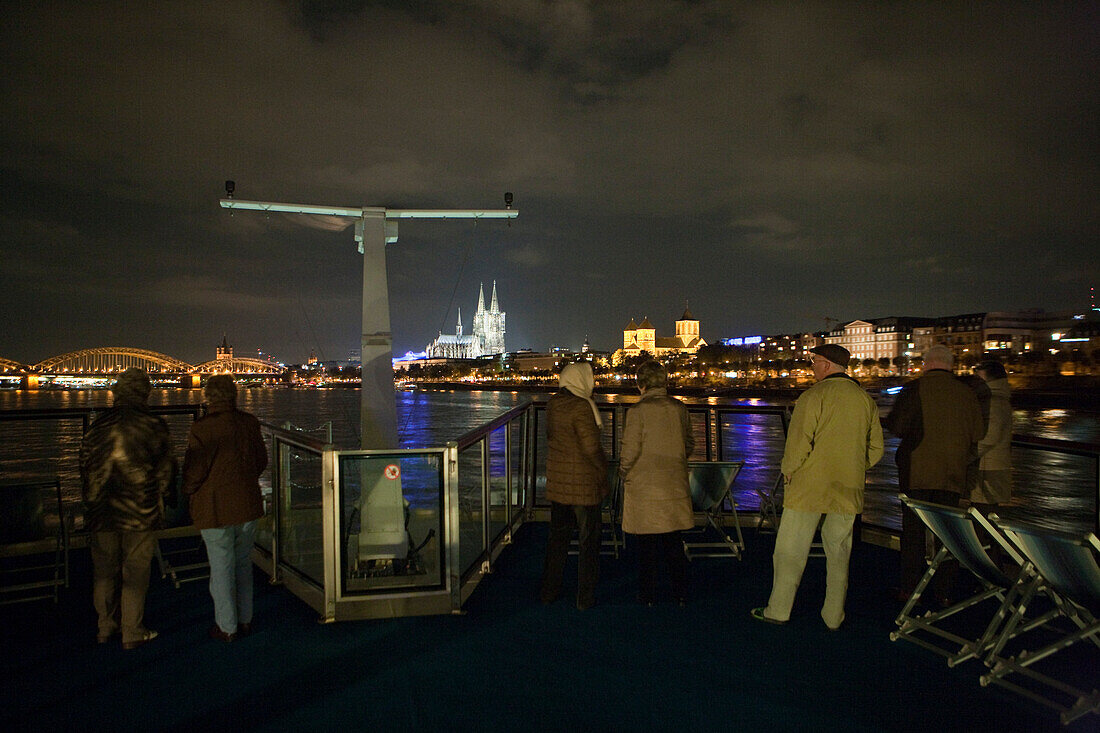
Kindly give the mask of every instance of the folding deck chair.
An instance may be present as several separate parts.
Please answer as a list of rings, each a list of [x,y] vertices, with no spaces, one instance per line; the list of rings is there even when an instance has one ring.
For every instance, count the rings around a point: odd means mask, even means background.
[[[165,508],[166,528],[156,531],[155,555],[162,578],[169,579],[177,590],[182,583],[210,578],[209,562],[204,543],[199,532],[193,525],[188,508],[188,500],[177,491],[178,503],[174,508]]]
[[[985,661],[991,670],[981,677],[981,685],[997,684],[1059,711],[1062,723],[1067,724],[1088,713],[1100,713],[1100,691],[1078,689],[1069,683],[1038,671],[1032,665],[1081,640],[1087,640],[1093,644],[1091,670],[1093,683],[1097,680],[1096,670],[1100,669],[1100,596],[1100,541],[1095,534],[1073,535],[1045,530],[1025,524],[1006,521],[992,514],[991,519],[1023,554],[1045,582],[1055,590],[1052,596],[1059,618],[1070,621],[1070,629],[1047,646],[1032,652],[1022,651],[1010,657],[1000,656],[1004,645],[998,645]],[[1005,624],[1008,631],[1022,620],[1022,607]],[[1020,675],[1020,683],[1005,679],[1010,675]],[[1036,684],[1033,689],[1024,686],[1025,680]]]
[[[977,512],[916,500],[899,496],[941,541],[942,545],[895,621],[899,628],[890,634],[891,641],[906,640],[947,657],[949,667],[964,661],[985,656],[996,646],[1002,646],[1006,640],[1006,620],[1026,605],[1042,586],[1041,579],[1030,570],[1022,556]],[[915,615],[914,610],[921,596],[940,567],[949,557],[953,557],[977,578],[981,587],[977,593],[942,610]],[[944,621],[959,613],[978,606],[987,601],[996,602],[987,604],[994,612],[980,635],[974,638],[964,637]],[[989,557],[976,530],[975,523],[982,524],[1003,547],[1019,568],[1015,578],[1005,574]],[[1007,631],[1014,636],[1047,623],[1055,614],[1050,612]]]
[[[689,560],[695,557],[733,557],[740,559],[745,546],[737,511],[737,505],[732,494],[732,486],[745,461],[689,462],[689,480],[694,510],[705,515],[705,524],[700,528],[682,533],[685,553]],[[693,536],[717,533],[717,541],[692,541]],[[731,517],[737,540],[731,538],[725,528],[726,520]]]
[[[69,586],[69,522],[64,511],[59,478],[46,481],[0,481],[0,604],[6,604],[50,598],[57,604],[60,588]],[[44,497],[47,492],[56,508],[57,526],[53,528],[46,520]]]

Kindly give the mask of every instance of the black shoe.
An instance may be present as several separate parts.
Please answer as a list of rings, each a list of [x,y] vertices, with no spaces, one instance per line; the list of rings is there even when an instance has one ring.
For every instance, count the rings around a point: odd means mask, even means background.
[[[750,614],[754,619],[776,625],[784,625],[788,622],[768,617],[764,614],[764,607],[759,607],[751,610]]]
[[[216,624],[210,627],[208,634],[210,638],[222,642],[229,643],[235,640],[236,635],[227,633],[221,630],[219,626]]]

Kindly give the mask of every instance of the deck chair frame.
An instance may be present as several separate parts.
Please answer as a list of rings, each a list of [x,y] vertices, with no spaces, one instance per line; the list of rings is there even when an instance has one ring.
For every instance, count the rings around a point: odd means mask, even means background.
[[[689,560],[698,557],[733,557],[740,559],[745,546],[737,510],[737,504],[732,493],[732,487],[745,463],[745,460],[729,461],[689,462],[689,479],[695,511],[704,513],[704,526],[682,533],[684,550]],[[717,541],[695,541],[694,536],[717,535]],[[737,539],[729,537],[726,526],[732,523]]]
[[[200,580],[208,579],[210,574],[209,561],[206,554],[205,545],[198,530],[193,526],[193,525],[160,530],[156,532],[155,554],[162,579],[169,579],[175,588],[179,589],[183,583]]]
[[[1025,619],[1020,612],[1021,623],[1008,630],[1005,621],[1027,605],[1042,588],[1041,579],[1034,573],[1021,554],[1006,541],[1001,534],[977,512],[916,500],[901,494],[902,499],[940,540],[942,545],[895,620],[898,629],[890,634],[891,641],[905,640],[946,657],[950,667],[971,659],[986,657],[992,649],[1002,647],[1008,638],[1046,624],[1056,613],[1051,611],[1035,619]],[[916,615],[914,611],[922,595],[943,563],[953,557],[981,583],[978,592],[943,609]],[[997,605],[981,634],[972,639],[948,629],[947,619],[983,604],[992,607],[988,600]],[[976,524],[983,526],[1006,551],[1018,569],[1014,576],[1006,575],[989,557],[976,530]]]
[[[70,520],[65,512],[61,492],[60,479],[56,477],[51,480],[4,482],[0,490],[21,492],[35,504],[33,513],[42,518],[44,509],[43,493],[51,489],[57,518],[57,528],[52,531],[46,530],[44,519],[39,527],[24,528],[38,537],[25,536],[0,545],[0,558],[13,558],[9,568],[6,562],[0,573],[4,581],[0,585],[0,605],[52,598],[54,604],[58,602],[60,589],[69,586]],[[26,559],[53,554],[53,561]]]
[[[1100,649],[1100,621],[1096,616],[1100,607],[1100,543],[1095,534],[1073,535],[1045,530],[1021,523],[1006,521],[992,514],[990,519],[1022,554],[1046,584],[1055,590],[1052,596],[1058,618],[1070,621],[1070,631],[1036,651],[1023,650],[1011,656],[1002,656],[1003,646],[997,646],[985,661],[991,670],[981,677],[981,685],[996,684],[1058,711],[1063,724],[1067,724],[1091,712],[1100,714],[1100,689],[1084,690],[1034,669],[1032,665],[1084,639]],[[1006,624],[1008,630],[1021,622],[1022,610],[1018,608]],[[1023,684],[1024,679],[1038,684],[1031,688]],[[1019,682],[1007,678],[1014,674]]]

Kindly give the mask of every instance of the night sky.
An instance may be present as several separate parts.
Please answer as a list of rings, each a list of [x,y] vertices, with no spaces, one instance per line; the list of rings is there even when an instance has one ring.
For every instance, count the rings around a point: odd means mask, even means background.
[[[469,333],[479,284],[497,282],[509,349],[563,347],[617,348],[628,320],[648,317],[665,337],[688,302],[705,339],[823,329],[826,319],[926,316],[1031,308],[1084,310],[1097,277],[1100,12],[1096,3],[889,3],[575,2],[463,0],[408,2],[42,2],[5,3],[0,24],[0,258],[1,357],[29,363],[82,347],[129,346],[160,351],[194,363],[212,359],[224,332],[240,356],[260,349],[283,360],[342,359],[360,342],[361,265],[348,221],[219,209],[225,179],[235,179],[238,199],[402,208],[502,208],[504,191],[513,191],[520,216],[510,227],[501,221],[402,222],[399,242],[388,248],[394,351],[420,350],[441,331],[453,334],[458,308]]]

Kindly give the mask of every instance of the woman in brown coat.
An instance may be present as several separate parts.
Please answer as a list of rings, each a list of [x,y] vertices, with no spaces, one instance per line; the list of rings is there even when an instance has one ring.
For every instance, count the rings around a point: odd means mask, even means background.
[[[659,557],[664,557],[668,566],[673,597],[682,605],[686,602],[688,586],[688,562],[683,550],[680,531],[694,526],[694,517],[690,494],[687,460],[694,447],[687,410],[679,400],[668,396],[666,390],[667,372],[659,363],[653,361],[642,364],[637,373],[637,383],[642,395],[640,402],[627,412],[621,454],[621,470],[624,481],[623,531],[639,536],[639,602],[652,606],[656,599],[656,568]]]
[[[584,610],[594,605],[598,577],[601,528],[601,505],[609,490],[607,461],[600,440],[600,416],[592,398],[594,380],[590,364],[583,362],[565,365],[559,379],[560,390],[551,397],[547,405],[547,497],[551,503],[550,530],[540,596],[543,603],[552,603],[560,593],[566,555],[575,524],[579,533],[578,588],[576,603],[578,609]]]

